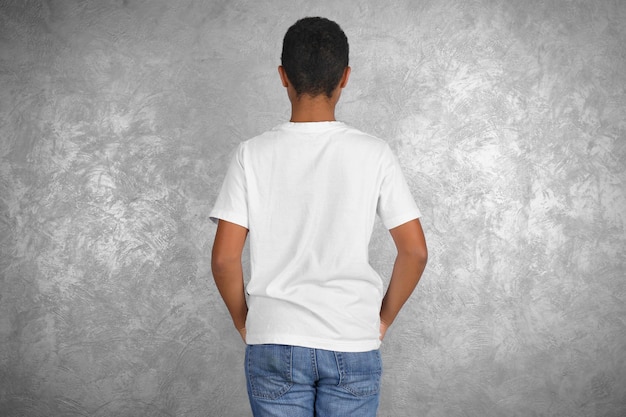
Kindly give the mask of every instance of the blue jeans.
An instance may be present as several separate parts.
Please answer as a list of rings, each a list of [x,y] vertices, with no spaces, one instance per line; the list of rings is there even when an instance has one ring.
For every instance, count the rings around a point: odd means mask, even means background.
[[[247,345],[245,359],[248,395],[254,417],[375,417],[379,403],[379,394],[382,365],[379,350],[364,352],[338,352],[293,346],[268,344],[270,345]]]

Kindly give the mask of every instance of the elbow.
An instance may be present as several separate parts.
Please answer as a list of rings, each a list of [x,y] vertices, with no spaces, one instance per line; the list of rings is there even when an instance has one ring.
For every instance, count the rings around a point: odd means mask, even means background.
[[[417,249],[413,254],[414,259],[415,258],[417,262],[424,266],[427,264],[428,260],[428,252],[426,247],[425,247]]]
[[[217,252],[213,252],[211,260],[211,269],[214,277],[216,276],[220,276],[231,271],[235,267],[241,264],[241,257]]]
[[[416,245],[417,246],[410,247],[398,252],[398,256],[404,257],[410,259],[414,262],[423,266],[427,265],[428,257],[428,251],[426,246]]]
[[[422,246],[419,251],[419,256],[420,256],[424,265],[427,263],[428,259],[428,250],[426,245]]]

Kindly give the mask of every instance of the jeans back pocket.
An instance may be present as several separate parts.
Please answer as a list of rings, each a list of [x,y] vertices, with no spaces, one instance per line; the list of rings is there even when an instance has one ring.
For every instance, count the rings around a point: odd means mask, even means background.
[[[286,393],[293,386],[292,377],[292,350],[291,346],[279,345],[248,345],[246,348],[246,369],[250,393],[254,397],[274,400]]]
[[[340,381],[339,385],[345,390],[358,397],[374,395],[379,394],[382,371],[382,363],[379,350],[364,352],[335,352],[340,375]]]

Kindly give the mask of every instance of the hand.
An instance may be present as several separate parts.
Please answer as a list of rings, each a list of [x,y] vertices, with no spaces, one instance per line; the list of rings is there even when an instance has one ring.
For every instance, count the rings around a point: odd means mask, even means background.
[[[237,329],[239,332],[242,339],[245,344],[246,342],[246,328],[244,327],[240,329]]]
[[[380,332],[379,339],[382,341],[384,338],[389,325],[386,323],[381,319],[380,322]]]

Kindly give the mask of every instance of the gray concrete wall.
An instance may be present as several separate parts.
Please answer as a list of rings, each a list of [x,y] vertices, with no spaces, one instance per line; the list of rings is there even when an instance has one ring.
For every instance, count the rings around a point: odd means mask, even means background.
[[[353,74],[338,113],[340,119],[388,140],[399,156],[421,210],[432,257],[419,288],[397,320],[382,348],[386,367],[380,416],[569,416],[626,416],[626,2],[619,0],[538,0],[358,1],[141,1],[1,0],[0,15],[0,416],[249,416],[242,367],[243,346],[214,287],[209,266],[214,227],[207,218],[235,144],[287,119],[289,104],[276,73],[283,33],[299,16],[322,15],[340,22],[350,39]],[[394,258],[391,239],[378,223],[372,240],[371,261],[387,278]]]

